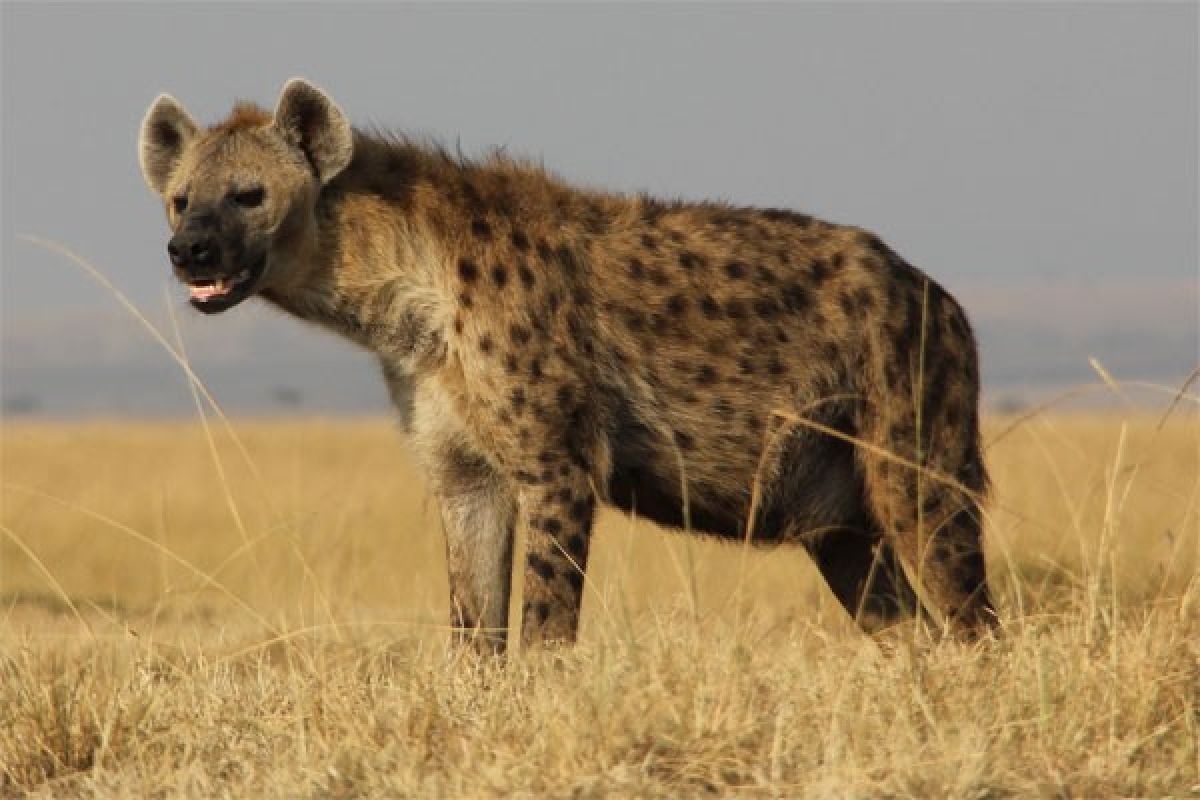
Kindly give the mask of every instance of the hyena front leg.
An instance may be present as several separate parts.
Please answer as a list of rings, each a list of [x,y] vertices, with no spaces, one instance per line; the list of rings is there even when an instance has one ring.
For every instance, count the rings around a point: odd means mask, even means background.
[[[442,508],[442,519],[446,540],[446,560],[450,581],[450,618],[458,642],[471,642],[482,651],[504,651],[509,621],[509,600],[512,577],[512,537],[516,522],[516,501],[507,481],[482,458],[460,445],[445,445],[440,450],[438,462],[433,471],[433,490]]]
[[[518,501],[518,517],[526,532],[526,571],[522,620],[522,640],[524,644],[572,642],[576,639],[586,569],[596,505],[594,492],[586,472],[565,452],[560,455],[548,451],[541,454],[535,472],[521,472],[518,477],[523,482]]]
[[[471,641],[481,651],[501,652],[505,649],[510,595],[513,538],[516,516],[516,502],[508,482],[482,458],[460,445],[442,448],[440,462],[435,472],[435,489],[441,508],[446,540],[452,623],[457,642]]]
[[[417,381],[411,392],[411,444],[422,461],[441,512],[445,536],[452,620],[457,642],[471,642],[482,651],[502,652],[506,645],[511,584],[512,550],[516,519],[516,495],[511,482],[484,456],[459,418],[447,411],[455,405],[435,381]]]

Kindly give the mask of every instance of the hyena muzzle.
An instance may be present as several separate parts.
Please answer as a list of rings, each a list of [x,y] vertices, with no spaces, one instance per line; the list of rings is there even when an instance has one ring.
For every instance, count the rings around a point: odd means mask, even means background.
[[[672,527],[755,544],[798,544],[810,553],[837,598],[868,632],[917,615],[968,636],[994,623],[982,549],[982,506],[988,483],[979,439],[977,347],[963,310],[943,289],[868,232],[785,211],[657,200],[574,188],[539,168],[500,156],[474,163],[410,138],[356,131],[325,92],[296,79],[286,85],[273,112],[242,103],[220,124],[203,129],[168,95],[156,99],[141,125],[140,160],[147,182],[163,198],[171,230],[169,260],[198,311],[221,313],[254,296],[342,335],[376,353],[443,512],[455,629],[488,649],[505,646],[515,533],[525,540],[524,641],[567,641],[575,638],[596,509],[605,503]]]

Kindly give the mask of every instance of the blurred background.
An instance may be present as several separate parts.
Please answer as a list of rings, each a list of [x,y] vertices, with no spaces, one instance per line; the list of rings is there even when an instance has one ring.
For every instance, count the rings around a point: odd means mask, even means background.
[[[654,5],[44,4],[6,2],[2,9],[2,178],[0,263],[0,395],[4,416],[190,416],[195,408],[183,373],[111,293],[70,262],[19,237],[25,233],[60,241],[86,257],[164,331],[176,312],[194,368],[232,412],[322,414],[384,411],[388,401],[370,357],[253,302],[214,319],[193,314],[169,275],[163,210],[141,180],[135,148],[139,119],[158,92],[172,92],[200,121],[215,122],[239,97],[271,106],[286,78],[302,74],[330,91],[355,122],[430,134],[470,155],[494,146],[543,163],[572,182],[608,189],[790,208],[873,229],[963,300],[980,334],[987,405],[1009,411],[1097,379],[1090,356],[1120,380],[1178,385],[1198,363],[1197,8],[1196,4],[928,4]]]

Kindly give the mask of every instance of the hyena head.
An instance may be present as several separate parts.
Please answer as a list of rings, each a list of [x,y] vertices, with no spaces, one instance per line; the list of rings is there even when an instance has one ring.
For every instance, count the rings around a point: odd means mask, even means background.
[[[191,305],[207,314],[226,311],[265,287],[285,291],[306,281],[309,260],[303,256],[314,248],[317,230],[315,210],[320,190],[349,164],[353,153],[353,134],[347,118],[323,91],[296,78],[285,85],[273,114],[250,105],[239,105],[224,123],[202,130],[174,98],[163,94],[152,104],[143,121],[139,141],[140,164],[148,185],[163,198],[172,234],[167,249],[176,277],[188,286]]]

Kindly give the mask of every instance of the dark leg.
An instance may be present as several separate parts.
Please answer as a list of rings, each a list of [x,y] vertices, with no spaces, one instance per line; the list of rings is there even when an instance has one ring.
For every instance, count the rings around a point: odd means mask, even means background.
[[[875,633],[903,620],[912,618],[919,607],[916,596],[892,549],[882,537],[849,530],[838,530],[823,535],[805,538],[803,543],[836,597],[867,633]]]

